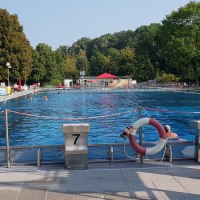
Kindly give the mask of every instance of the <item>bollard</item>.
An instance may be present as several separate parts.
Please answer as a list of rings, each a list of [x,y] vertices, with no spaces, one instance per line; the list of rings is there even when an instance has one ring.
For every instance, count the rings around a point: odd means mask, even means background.
[[[80,123],[82,124],[63,124],[62,128],[64,136],[65,146],[65,167],[68,169],[86,169],[88,166],[88,134],[90,130],[90,128],[89,124],[85,123]]]
[[[190,128],[195,130],[196,135],[195,138],[195,153],[194,157],[195,155],[195,159],[199,164],[200,162],[200,120],[193,120],[195,121],[191,121],[190,124]]]

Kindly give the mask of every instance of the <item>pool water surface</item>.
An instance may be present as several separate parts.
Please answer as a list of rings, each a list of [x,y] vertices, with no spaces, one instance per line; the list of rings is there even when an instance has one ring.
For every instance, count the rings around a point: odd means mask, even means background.
[[[164,125],[169,124],[174,132],[175,132],[182,138],[188,140],[194,140],[195,136],[190,130],[189,123],[192,120],[196,120],[200,119],[200,94],[163,91],[155,91],[121,90],[112,92],[106,91],[90,91],[83,93],[79,90],[75,91],[65,90],[57,90],[55,91],[38,93],[11,100],[6,102],[0,103],[0,111],[7,109],[13,111],[8,113],[9,129],[10,145],[35,145],[64,144],[62,129],[62,125],[68,123],[90,123],[90,132],[88,136],[88,140],[89,144],[99,144],[120,143],[124,141],[119,136],[125,127],[129,125],[137,119],[138,113],[134,111],[138,106],[142,106],[142,117],[146,117],[150,116],[154,118]],[[151,126],[143,126],[143,141],[154,141],[158,140],[158,135],[155,129]],[[5,146],[5,131],[4,114],[1,112],[0,117],[1,122],[0,127],[0,146]],[[44,100],[44,96],[48,96],[48,100]]]

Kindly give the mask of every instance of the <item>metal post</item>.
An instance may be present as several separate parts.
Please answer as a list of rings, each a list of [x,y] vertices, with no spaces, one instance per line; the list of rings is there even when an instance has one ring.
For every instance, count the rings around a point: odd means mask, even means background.
[[[128,79],[128,90],[130,88],[129,83],[129,76]]]
[[[83,80],[85,73],[86,72],[82,70],[81,72],[80,70],[80,75],[82,78],[82,93],[84,93],[84,78]]]
[[[5,113],[5,124],[6,138],[6,145],[7,159],[7,167],[10,168],[10,159],[9,144],[9,140],[8,125],[8,112],[6,108]]]
[[[8,79],[7,77],[8,81],[8,87],[10,85],[9,82],[9,77],[10,73],[9,75],[9,70],[11,67],[10,63],[9,62],[7,63],[6,64],[8,68],[8,72],[7,73]]]
[[[8,87],[9,85],[9,66],[8,68]]]
[[[142,145],[142,127],[139,127],[139,143],[141,147]],[[138,119],[140,119],[142,117],[141,112],[141,108],[142,107],[138,106]],[[143,161],[143,157],[140,153],[140,155],[139,159],[140,157],[140,162],[142,165]]]
[[[82,76],[82,93],[84,93],[84,84],[83,73]]]
[[[38,148],[37,155],[37,167],[40,167],[41,165],[41,150],[42,149]]]
[[[112,165],[114,162],[114,150],[112,144],[110,147],[110,153],[109,151],[110,155],[110,164]]]

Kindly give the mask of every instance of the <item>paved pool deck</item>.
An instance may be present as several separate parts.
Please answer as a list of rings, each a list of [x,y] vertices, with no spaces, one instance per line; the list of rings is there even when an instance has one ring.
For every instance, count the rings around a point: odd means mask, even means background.
[[[34,93],[34,90],[25,90],[27,91],[16,92],[8,95],[2,96],[0,96],[0,102],[2,102],[17,98],[30,94]]]
[[[44,166],[40,167],[32,166],[13,166],[9,169],[4,166],[0,166],[0,200],[95,200],[99,199],[104,200],[148,199],[155,199],[164,200],[169,199],[176,200],[195,200],[200,199],[200,164],[199,164],[192,160],[186,161],[176,161],[171,164],[167,163],[150,164],[150,165],[134,163],[128,165],[123,163],[118,166],[108,167],[90,167],[85,170],[67,170],[62,166]]]

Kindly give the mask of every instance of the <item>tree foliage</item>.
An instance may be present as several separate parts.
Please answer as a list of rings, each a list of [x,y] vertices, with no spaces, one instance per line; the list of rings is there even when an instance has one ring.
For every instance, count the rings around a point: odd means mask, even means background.
[[[106,72],[119,76],[130,76],[138,81],[144,81],[156,79],[165,82],[170,80],[191,81],[200,82],[200,3],[193,1],[166,16],[161,23],[153,23],[149,25],[139,27],[135,30],[129,30],[111,34],[106,34],[94,39],[83,37],[72,44],[72,46],[60,46],[57,50],[53,51],[49,45],[40,42],[35,49],[31,48],[23,32],[23,27],[19,24],[17,15],[11,15],[5,10],[0,10],[0,64],[2,67],[0,73],[0,79],[5,80],[7,76],[7,70],[5,66],[6,62],[10,62],[12,67],[10,75],[13,81],[20,78],[28,80],[30,84],[34,82],[40,82],[42,86],[47,83],[52,84],[63,83],[63,79],[68,78],[76,80],[79,76],[80,70],[84,70],[88,76],[96,76]]]
[[[173,74],[168,74],[164,73],[162,74],[156,78],[156,81],[159,82],[164,83],[177,82],[181,79],[180,78]]]
[[[6,79],[7,71],[6,63],[8,62],[10,63],[12,68],[10,70],[10,80],[13,82],[19,80],[17,79],[21,79],[25,81],[27,80],[31,72],[32,68],[32,48],[29,43],[29,42],[25,36],[22,25],[19,23],[17,15],[11,15],[4,9],[0,9],[0,64],[1,66],[0,79]]]
[[[76,59],[72,56],[68,56],[70,57],[66,57],[66,58],[62,64],[62,66],[65,78],[74,79],[74,81],[77,77],[78,79],[79,73],[76,67]]]
[[[169,15],[166,18],[163,22],[161,29],[162,45],[161,52],[166,61],[166,71],[171,72],[178,75],[184,80],[194,80],[198,81],[200,77],[199,70],[200,63],[199,61],[200,53],[199,44],[200,40],[199,36],[200,24],[200,3],[195,2],[191,2],[183,7],[179,8],[179,10],[173,12]]]

